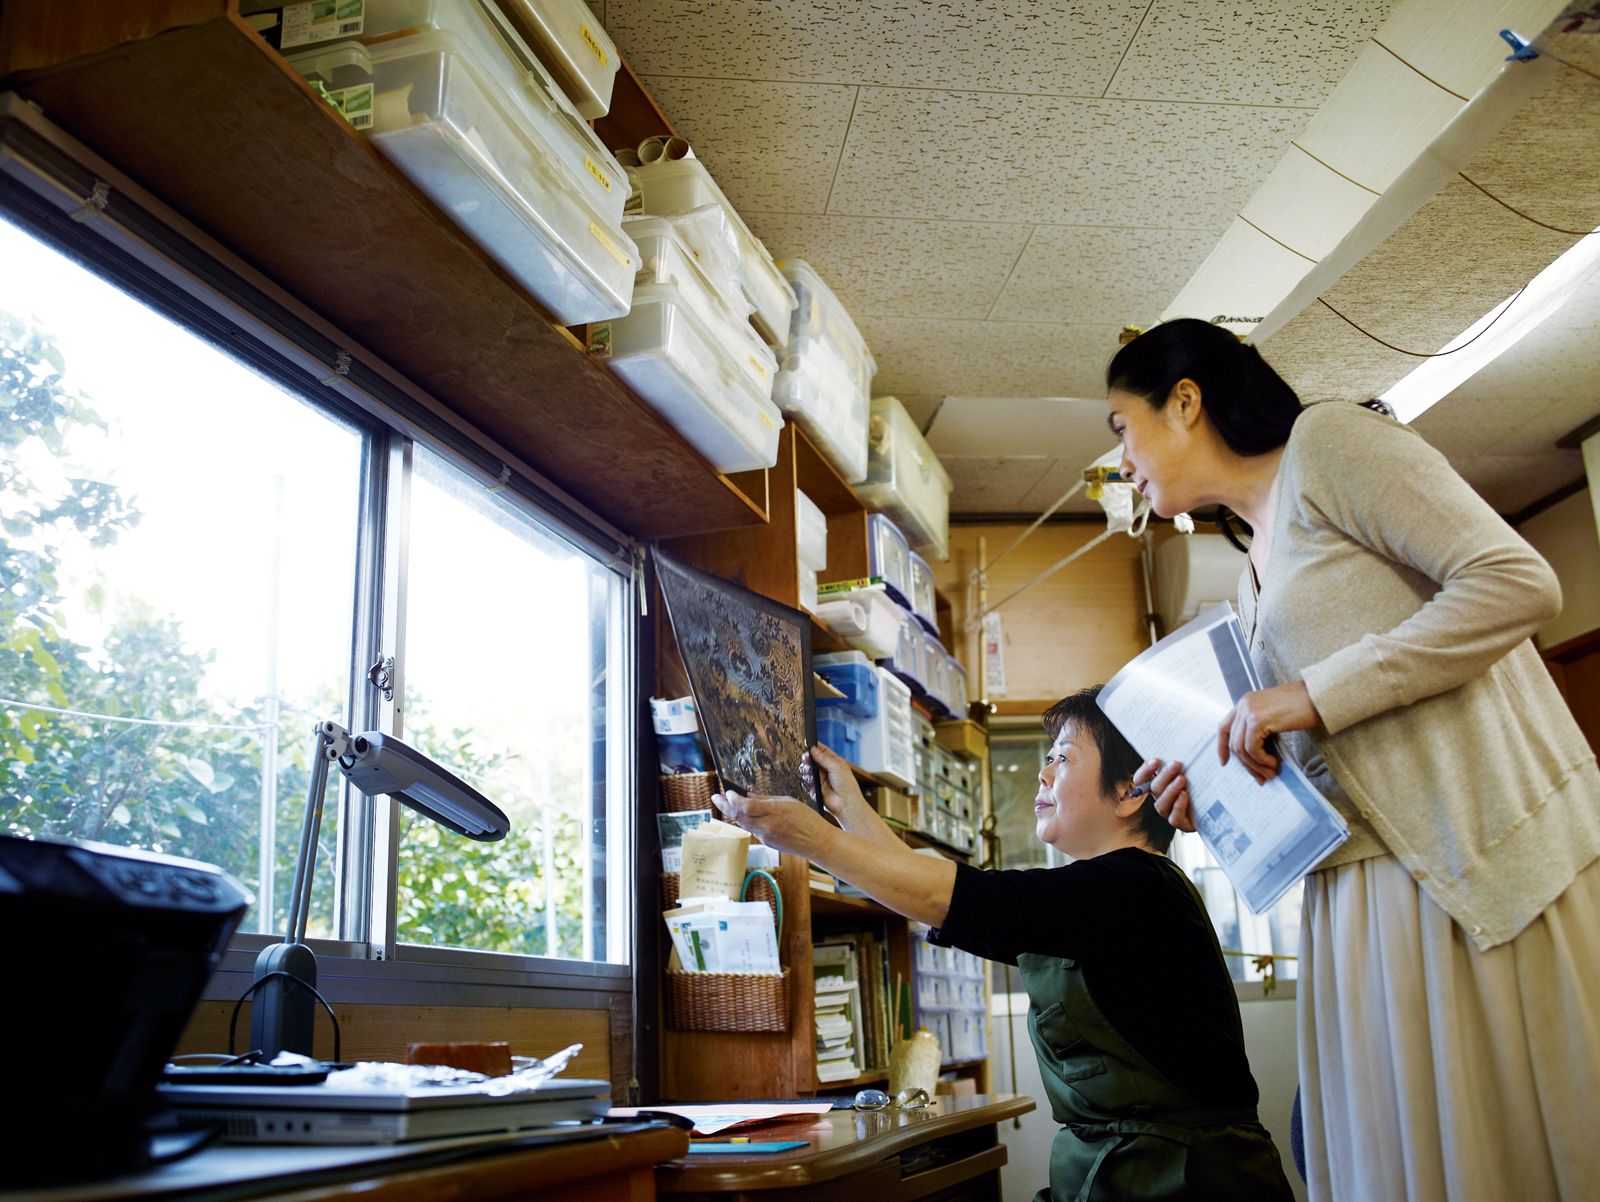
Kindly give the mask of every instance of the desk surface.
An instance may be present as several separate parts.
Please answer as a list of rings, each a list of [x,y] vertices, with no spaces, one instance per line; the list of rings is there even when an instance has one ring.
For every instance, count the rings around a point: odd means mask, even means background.
[[[615,1132],[596,1127],[576,1142],[537,1142],[526,1132],[374,1146],[215,1145],[184,1161],[115,1179],[86,1185],[0,1193],[7,1202],[106,1202],[133,1199],[269,1198],[286,1193],[298,1199],[342,1198],[358,1190],[368,1202],[448,1196],[461,1202],[537,1197],[540,1192],[605,1174],[614,1175],[683,1155],[688,1141],[683,1130],[646,1124],[640,1128]]]
[[[1036,1107],[1032,1098],[1015,1095],[968,1095],[939,1097],[936,1106],[920,1111],[870,1111],[836,1110],[816,1118],[783,1120],[740,1131],[756,1141],[805,1140],[807,1148],[772,1154],[695,1154],[660,1165],[656,1171],[657,1190],[662,1193],[709,1193],[809,1186],[854,1174],[924,1144],[1025,1114]]]

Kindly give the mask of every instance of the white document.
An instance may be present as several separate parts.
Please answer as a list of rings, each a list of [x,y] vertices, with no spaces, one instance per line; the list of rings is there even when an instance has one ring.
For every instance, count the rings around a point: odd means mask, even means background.
[[[657,1113],[667,1113],[691,1119],[695,1123],[694,1134],[704,1136],[734,1128],[789,1118],[821,1117],[833,1109],[830,1102],[813,1103],[748,1103],[672,1104],[642,1107],[614,1108],[607,1112],[610,1117],[630,1118]]]
[[[772,909],[763,902],[736,902],[720,898],[683,899],[681,907],[664,915],[674,947],[685,971],[721,973],[781,973]]]
[[[1264,785],[1258,785],[1234,756],[1223,766],[1216,749],[1218,727],[1243,694],[1260,688],[1236,613],[1224,602],[1164,638],[1121,669],[1101,691],[1098,705],[1142,756],[1183,763],[1197,829],[1230,880],[1256,914],[1264,913],[1307,871],[1349,837],[1345,823],[1294,763],[1279,755],[1280,773]]]

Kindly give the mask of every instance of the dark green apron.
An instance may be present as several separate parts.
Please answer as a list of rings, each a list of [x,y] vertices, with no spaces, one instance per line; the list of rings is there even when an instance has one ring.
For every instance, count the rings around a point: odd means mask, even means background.
[[[1116,1031],[1090,995],[1077,961],[1028,953],[1017,959],[1031,1002],[1028,1024],[1054,1118],[1061,1126],[1052,1147],[1049,1190],[1041,1190],[1034,1202],[1097,1202],[1114,1199],[1200,1200],[1291,1199],[1275,1148],[1252,1107],[1201,1108],[1157,1070]]]

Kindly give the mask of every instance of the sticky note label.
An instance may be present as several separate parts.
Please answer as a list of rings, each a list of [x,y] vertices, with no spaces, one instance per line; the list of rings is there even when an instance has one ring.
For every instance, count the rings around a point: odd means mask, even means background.
[[[612,182],[608,175],[589,157],[584,156],[584,165],[588,172],[602,187],[608,194],[612,189]]]
[[[580,26],[580,32],[583,40],[602,66],[608,65],[608,56],[587,26]]]
[[[608,252],[619,264],[625,267],[633,267],[633,262],[630,256],[626,254],[611,236],[597,224],[591,221],[588,228],[591,234]]]

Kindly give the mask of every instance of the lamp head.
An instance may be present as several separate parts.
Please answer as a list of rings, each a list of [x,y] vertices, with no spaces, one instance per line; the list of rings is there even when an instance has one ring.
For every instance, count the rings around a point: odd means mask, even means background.
[[[347,754],[338,758],[339,767],[357,789],[366,794],[387,794],[460,835],[484,842],[502,840],[510,830],[509,818],[497,806],[454,774],[394,736],[374,731],[353,736]]]

